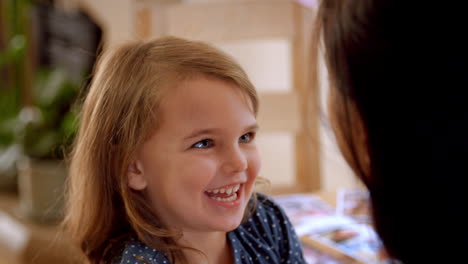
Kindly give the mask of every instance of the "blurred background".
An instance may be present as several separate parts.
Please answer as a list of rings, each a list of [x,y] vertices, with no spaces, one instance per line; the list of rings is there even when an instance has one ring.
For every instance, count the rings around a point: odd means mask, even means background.
[[[209,42],[230,54],[244,67],[260,94],[259,132],[258,141],[263,167],[260,175],[270,180],[271,186],[265,191],[272,194],[319,192],[333,192],[342,187],[354,187],[358,184],[339,153],[326,116],[327,74],[322,64],[318,64],[320,76],[311,75],[317,56],[309,49],[317,4],[314,0],[71,0],[0,0],[0,263],[73,263],[74,248],[67,245],[67,239],[59,235],[57,225],[61,217],[63,185],[67,175],[64,159],[77,127],[76,115],[80,107],[76,99],[80,93],[84,93],[91,78],[90,74],[97,57],[103,50],[128,40],[147,39],[168,35]],[[316,87],[314,78],[320,78],[322,86]]]

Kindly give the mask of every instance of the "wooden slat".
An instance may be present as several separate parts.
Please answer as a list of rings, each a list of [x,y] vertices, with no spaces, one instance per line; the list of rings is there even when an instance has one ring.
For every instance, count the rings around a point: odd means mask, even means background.
[[[259,125],[262,131],[287,131],[295,134],[301,130],[301,120],[298,103],[299,99],[297,93],[264,93],[259,95],[260,99],[260,108],[258,118]]]
[[[166,14],[167,16],[168,34],[191,39],[207,41],[227,41],[248,39],[277,38],[287,38],[294,35],[295,31],[293,26],[292,11],[293,4],[289,1],[281,0],[265,0],[261,1],[241,1],[233,2],[229,1],[225,2],[224,1],[205,3],[187,4],[179,4],[169,7]]]
[[[152,29],[152,14],[151,9],[147,7],[142,7],[144,8],[140,8],[135,11],[136,14],[135,19],[135,28],[136,34],[139,39],[147,39],[151,37]]]
[[[132,0],[135,13],[134,19],[135,21],[135,32],[137,33],[137,37],[142,35],[140,32],[145,32],[142,39],[149,39],[161,37],[167,35],[167,25],[166,12],[168,7],[175,4],[179,4],[184,0]],[[142,15],[140,10],[145,10],[143,14]],[[140,17],[141,14],[143,17]]]
[[[286,185],[288,186],[284,186],[272,185],[271,188],[268,193],[270,195],[280,195],[285,194],[300,193],[302,192],[302,188],[298,185],[296,184],[292,186]]]
[[[294,75],[293,80],[296,93],[301,95],[299,99],[301,118],[299,122],[302,124],[302,128],[296,137],[296,160],[297,184],[301,187],[303,192],[317,191],[321,186],[320,163],[320,155],[319,122],[318,118],[320,113],[319,100],[320,96],[318,87],[314,87],[312,79],[316,77],[310,75],[311,66],[315,66],[311,63],[310,50],[310,41],[312,31],[310,27],[312,23],[313,14],[312,10],[307,9],[297,4],[294,7],[294,24],[298,33],[293,40],[293,71]]]

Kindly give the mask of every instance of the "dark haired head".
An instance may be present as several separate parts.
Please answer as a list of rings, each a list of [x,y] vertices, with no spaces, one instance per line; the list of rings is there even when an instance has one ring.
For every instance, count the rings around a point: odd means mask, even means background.
[[[325,50],[325,57],[330,77],[331,91],[330,105],[333,124],[342,151],[351,166],[370,191],[375,225],[390,255],[406,263],[451,263],[449,259],[458,259],[467,246],[467,242],[454,242],[459,235],[464,237],[468,234],[463,227],[468,221],[466,216],[468,187],[468,97],[465,92],[468,82],[468,46],[464,36],[463,15],[455,7],[408,1],[337,0],[322,0],[317,22]]]

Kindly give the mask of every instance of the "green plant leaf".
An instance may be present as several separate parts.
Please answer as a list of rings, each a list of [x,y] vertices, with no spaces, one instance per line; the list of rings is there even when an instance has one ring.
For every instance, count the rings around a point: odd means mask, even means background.
[[[20,59],[24,57],[26,48],[26,40],[24,36],[25,35],[16,35],[9,41],[8,46],[5,51],[1,52],[0,53],[0,67],[4,66],[4,65],[19,61]]]

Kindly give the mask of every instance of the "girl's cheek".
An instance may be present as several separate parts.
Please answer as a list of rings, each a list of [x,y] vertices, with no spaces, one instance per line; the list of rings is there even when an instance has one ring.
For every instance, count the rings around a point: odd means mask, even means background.
[[[253,177],[257,177],[261,168],[261,159],[259,153],[257,149],[255,149],[252,154],[250,167],[251,169],[251,176]]]

